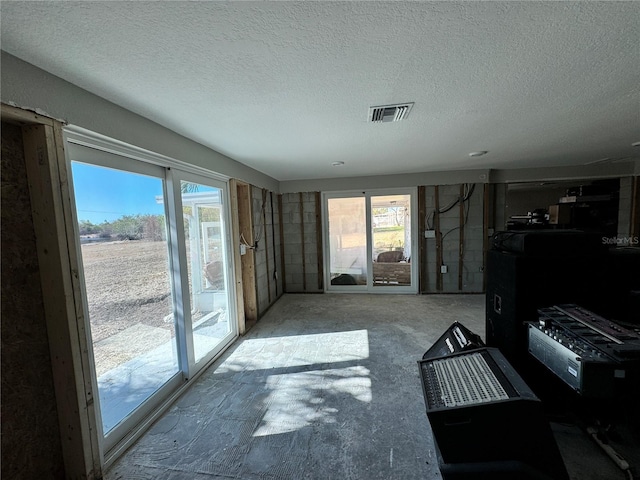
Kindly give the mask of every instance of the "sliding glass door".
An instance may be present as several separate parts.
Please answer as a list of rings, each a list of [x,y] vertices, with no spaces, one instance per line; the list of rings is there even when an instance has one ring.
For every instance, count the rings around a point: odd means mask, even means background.
[[[325,194],[324,210],[325,244],[329,246],[325,268],[327,291],[355,291],[413,293],[417,293],[417,272],[413,266],[415,235],[415,221],[413,217],[415,195],[412,189],[401,190],[349,193],[351,192]]]
[[[154,164],[123,155],[75,143],[72,136],[67,140],[82,266],[80,273],[87,305],[87,328],[93,355],[92,369],[97,390],[104,450],[108,451],[175,391],[223,350],[237,335],[231,274],[226,183],[216,179]]]
[[[329,266],[330,284],[345,286],[367,285],[367,273],[368,269],[367,254],[367,232],[366,199],[362,197],[327,198],[327,222],[329,254]]]
[[[185,234],[177,239],[181,252],[183,273],[187,280],[186,285],[181,286],[188,292],[183,301],[185,309],[185,333],[187,340],[187,360],[190,365],[191,374],[198,370],[201,364],[206,363],[226,345],[235,335],[236,330],[230,314],[230,285],[227,273],[231,269],[226,240],[228,233],[225,211],[224,190],[225,185],[213,180],[203,181],[202,177],[182,173],[176,175],[175,187],[181,213],[176,219],[177,231]]]
[[[103,428],[104,434],[108,435],[145,402],[180,372],[177,352],[176,333],[173,313],[176,308],[172,291],[171,273],[166,224],[166,209],[164,203],[155,200],[164,197],[165,185],[163,168],[147,165],[137,165],[137,169],[124,170],[74,161],[72,165],[81,248],[84,280]]]
[[[372,221],[371,225],[372,263],[372,284],[374,288],[385,287],[397,288],[402,287],[412,288],[412,253],[411,194],[400,194],[398,195],[371,195],[370,200]]]

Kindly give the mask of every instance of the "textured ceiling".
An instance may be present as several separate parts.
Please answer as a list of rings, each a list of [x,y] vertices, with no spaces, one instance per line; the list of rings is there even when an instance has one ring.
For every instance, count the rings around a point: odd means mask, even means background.
[[[2,49],[92,92],[280,180],[480,168],[506,168],[581,165],[607,158],[640,157],[639,148],[630,145],[640,140],[640,2],[106,2],[3,2],[2,7]],[[366,122],[368,106],[403,102],[416,102],[407,120],[396,123],[372,124]],[[469,158],[469,151],[489,150],[485,157]],[[332,167],[334,161],[344,161],[344,166]]]

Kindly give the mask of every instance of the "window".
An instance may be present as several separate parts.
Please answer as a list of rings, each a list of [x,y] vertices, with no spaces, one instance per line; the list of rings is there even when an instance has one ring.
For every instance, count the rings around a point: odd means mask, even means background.
[[[81,276],[88,307],[86,326],[92,348],[93,374],[98,393],[98,408],[103,436],[103,449],[108,452],[190,378],[209,363],[236,338],[237,333],[230,265],[227,184],[219,179],[176,167],[169,160],[143,151],[98,140],[92,143],[79,133],[67,132],[67,149],[71,170],[77,229],[82,261]]]

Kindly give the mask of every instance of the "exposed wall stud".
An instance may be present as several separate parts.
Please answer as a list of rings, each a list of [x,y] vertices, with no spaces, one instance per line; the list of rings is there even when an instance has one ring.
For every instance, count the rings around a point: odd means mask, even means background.
[[[244,303],[244,322],[245,332],[251,328],[256,323],[258,318],[255,273],[255,250],[252,248],[248,248],[245,255],[241,255],[242,281],[242,287]],[[237,192],[239,231],[241,238],[248,242],[253,240],[252,206],[251,201],[251,188],[248,184],[237,181]]]
[[[270,306],[272,302],[271,289],[271,280],[269,260],[269,236],[267,231],[266,214],[266,208],[263,207],[266,205],[267,195],[267,189],[263,188],[262,191],[262,215],[263,231],[265,250],[265,256],[267,276],[267,282],[268,302]]]
[[[465,206],[464,197],[465,193],[464,184],[460,184],[459,217],[459,250],[458,273],[458,290],[461,291],[463,290],[463,279],[464,257],[464,238],[465,216]]]
[[[321,210],[322,212],[321,197],[320,192],[315,192],[315,203],[316,225],[317,264],[318,274],[318,289],[322,291],[323,289],[323,256],[322,225]]]
[[[419,246],[417,267],[419,270],[419,275],[418,292],[425,293],[427,289],[426,269],[422,266],[426,264],[427,260],[426,249],[426,240],[423,233],[426,231],[426,190],[425,186],[418,186],[418,232]]]
[[[240,236],[239,215],[231,215],[231,221],[234,264],[236,299],[236,307],[237,311],[239,332],[241,335],[246,332],[245,321],[242,266],[242,257],[240,253],[240,247],[241,241]],[[232,212],[238,212],[238,181],[234,179],[229,180],[230,198],[230,207]]]
[[[486,266],[487,264],[488,244],[489,246],[488,237],[490,214],[490,191],[491,185],[486,183],[485,183],[483,187],[483,250],[483,281],[482,290],[486,291],[487,275]]]
[[[65,470],[67,478],[101,478],[101,453],[99,448],[97,418],[93,396],[94,390],[90,372],[89,348],[84,326],[84,307],[77,271],[80,253],[76,247],[73,226],[64,220],[71,217],[71,204],[67,188],[68,175],[62,141],[62,127],[59,123],[32,113],[2,105],[2,120],[16,120],[23,125],[24,152],[31,201],[33,224],[35,234],[50,352]]]
[[[436,290],[440,293],[443,289],[443,280],[441,268],[443,262],[442,247],[442,237],[440,229],[439,198],[439,187],[437,184],[434,188],[434,203],[435,207],[434,220],[434,226],[436,237]]]
[[[271,190],[269,193],[270,198],[271,218],[271,229],[273,258],[274,272],[273,276],[269,278],[270,282],[273,278],[275,289],[275,295],[276,299],[279,298],[278,280],[277,279],[276,273],[278,270],[276,253],[275,222],[275,215],[273,199],[273,193]],[[280,237],[280,241],[282,244],[282,237]]]
[[[286,280],[285,257],[285,251],[284,246],[285,242],[283,222],[283,198],[282,194],[278,194],[278,214],[279,222],[280,244],[281,271],[280,272],[279,278],[281,278],[282,284],[282,288],[283,292],[286,292]]]
[[[303,287],[303,291],[307,291],[306,280],[306,264],[305,257],[306,259],[305,250],[305,240],[304,217],[304,195],[301,191],[299,194],[300,220],[301,234],[301,244],[302,266],[302,273]]]

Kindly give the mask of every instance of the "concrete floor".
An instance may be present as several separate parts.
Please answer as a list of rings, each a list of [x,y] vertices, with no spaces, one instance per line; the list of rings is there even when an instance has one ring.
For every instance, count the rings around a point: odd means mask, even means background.
[[[327,294],[323,295],[288,295],[283,296],[248,334],[233,345],[107,472],[105,479],[203,480],[222,479],[400,479],[441,479],[425,409],[416,361],[453,321],[459,321],[484,338],[484,295],[453,295],[431,296]],[[572,480],[619,479],[626,478],[580,429],[570,424],[553,424],[553,428]]]

